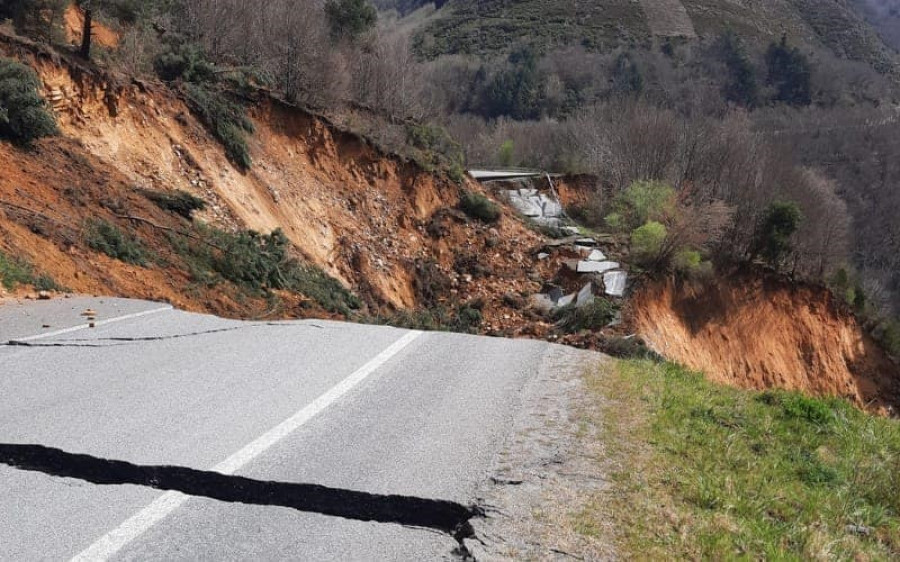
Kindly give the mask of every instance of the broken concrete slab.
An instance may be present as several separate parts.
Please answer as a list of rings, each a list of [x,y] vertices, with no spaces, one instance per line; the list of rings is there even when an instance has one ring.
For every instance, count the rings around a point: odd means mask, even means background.
[[[625,291],[627,282],[627,273],[623,271],[609,271],[604,276],[604,284],[606,294],[611,296],[622,297]]]
[[[590,304],[594,302],[593,287],[593,283],[588,283],[579,291],[576,297],[575,303],[576,307],[580,308]]]
[[[576,294],[572,293],[563,297],[557,301],[557,307],[564,307],[570,305],[574,302],[576,298]]]
[[[603,252],[594,248],[587,257],[587,261],[595,261],[600,262],[607,261],[607,258]]]
[[[619,268],[620,264],[616,262],[608,261],[597,262],[595,261],[579,261],[576,271],[579,273],[602,273]]]
[[[547,294],[535,294],[530,297],[530,304],[532,308],[543,313],[549,313],[555,308],[556,304]]]

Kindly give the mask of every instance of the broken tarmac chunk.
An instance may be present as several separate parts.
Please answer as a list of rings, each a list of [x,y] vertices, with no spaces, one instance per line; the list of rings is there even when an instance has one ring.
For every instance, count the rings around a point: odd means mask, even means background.
[[[593,261],[579,261],[576,272],[581,273],[602,273],[619,268],[620,264],[616,262],[608,261],[597,262]]]
[[[606,294],[611,296],[622,297],[625,291],[627,280],[627,273],[623,271],[612,271],[604,274],[604,282]]]
[[[593,249],[590,253],[587,258],[588,261],[595,261],[600,262],[608,260],[603,252],[597,249]]]
[[[580,308],[590,304],[594,302],[593,287],[593,283],[589,282],[578,292],[575,303],[576,307]]]

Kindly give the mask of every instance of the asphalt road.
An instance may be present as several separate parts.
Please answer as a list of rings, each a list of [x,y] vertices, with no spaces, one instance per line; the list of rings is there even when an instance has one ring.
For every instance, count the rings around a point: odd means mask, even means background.
[[[79,299],[0,305],[0,560],[438,560],[459,558],[459,539],[468,533],[478,486],[488,478],[522,404],[523,393],[557,347],[539,342],[431,333],[323,321],[239,322],[180,312],[155,302]],[[96,311],[96,327],[88,328],[82,311]]]

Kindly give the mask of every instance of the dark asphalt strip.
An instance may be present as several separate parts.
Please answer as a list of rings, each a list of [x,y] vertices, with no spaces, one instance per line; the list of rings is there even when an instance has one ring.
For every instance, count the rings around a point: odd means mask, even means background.
[[[79,479],[99,485],[117,485],[130,484],[180,492],[190,496],[204,497],[225,502],[284,507],[302,511],[355,520],[398,524],[413,527],[433,529],[452,536],[460,543],[474,534],[470,519],[485,515],[480,508],[449,501],[396,495],[385,495],[327,487],[313,484],[265,481],[176,466],[141,466],[122,461],[105,459],[32,444],[0,444],[0,463],[22,470],[44,473],[53,476]]]

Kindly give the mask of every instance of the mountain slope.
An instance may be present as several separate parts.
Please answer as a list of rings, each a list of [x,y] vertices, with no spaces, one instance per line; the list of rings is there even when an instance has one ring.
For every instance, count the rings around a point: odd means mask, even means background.
[[[711,37],[732,28],[748,41],[763,44],[777,40],[784,34],[807,48],[828,48],[839,56],[868,63],[885,73],[897,64],[897,55],[851,4],[844,0],[750,0],[738,3],[725,0],[645,0],[638,2],[623,0],[602,0],[594,2],[531,0],[453,0],[438,12],[439,17],[420,30],[416,40],[418,51],[429,58],[445,54],[502,54],[526,44],[541,50],[548,50],[567,45],[580,44],[591,49],[608,50],[618,47],[650,46],[653,37],[684,36]]]

